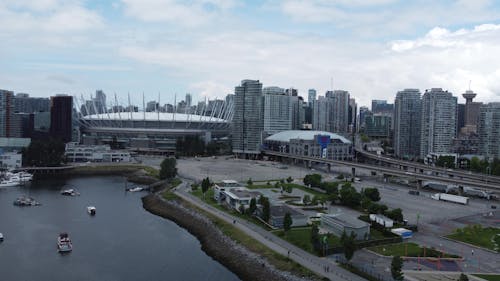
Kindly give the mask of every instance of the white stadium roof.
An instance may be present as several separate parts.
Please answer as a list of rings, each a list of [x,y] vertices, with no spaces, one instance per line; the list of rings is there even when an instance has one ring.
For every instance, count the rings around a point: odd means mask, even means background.
[[[191,122],[202,122],[225,123],[229,121],[219,118],[207,116],[202,116],[194,114],[173,113],[157,112],[116,112],[114,113],[108,113],[89,115],[82,117],[82,119],[87,121],[94,120],[101,120],[126,121],[130,120],[135,121],[166,121]]]
[[[349,140],[342,136],[334,133],[324,131],[302,130],[289,130],[287,131],[283,131],[272,135],[266,138],[265,140],[273,141],[290,142],[291,139],[314,140],[314,135],[328,135],[332,139],[337,139],[345,143],[351,143]]]

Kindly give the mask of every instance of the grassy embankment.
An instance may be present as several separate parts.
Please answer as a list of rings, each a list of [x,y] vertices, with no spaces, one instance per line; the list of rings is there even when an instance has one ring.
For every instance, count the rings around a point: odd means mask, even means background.
[[[249,250],[262,256],[271,264],[278,269],[282,271],[292,272],[297,275],[306,277],[315,280],[321,280],[321,278],[313,272],[288,258],[280,254],[275,252],[237,228],[233,225],[201,209],[196,206],[184,201],[174,194],[169,189],[162,194],[162,197],[168,200],[179,200],[184,205],[201,213],[211,220],[223,233],[235,241],[241,244]],[[208,190],[204,200],[214,197],[208,197],[211,195]],[[194,194],[201,194],[201,189],[199,192],[195,191]],[[217,207],[216,205],[211,204],[212,206]],[[218,208],[222,208],[219,205]]]
[[[488,281],[500,281],[500,275],[490,274],[492,275],[486,274],[471,274],[474,276],[484,279]]]
[[[455,258],[460,258],[460,256],[444,253],[433,248],[426,248],[414,243],[409,242],[407,243],[402,243],[382,245],[366,248],[381,255],[387,256],[418,257],[432,257]]]
[[[471,225],[461,229],[456,229],[455,233],[445,236],[448,238],[460,241],[499,252],[500,250],[500,228],[494,228],[492,227],[484,228],[479,225]]]

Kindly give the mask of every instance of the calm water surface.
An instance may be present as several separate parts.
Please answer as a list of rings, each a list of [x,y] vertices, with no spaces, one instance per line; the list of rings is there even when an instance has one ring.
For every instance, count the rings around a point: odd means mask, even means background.
[[[0,231],[5,235],[5,241],[0,244],[0,281],[17,280],[240,280],[235,275],[203,252],[197,239],[172,222],[153,215],[144,210],[140,198],[146,193],[125,193],[124,188],[124,179],[120,177],[84,177],[63,181],[39,181],[28,187],[0,189]],[[68,232],[73,242],[73,251],[65,256],[57,253],[56,242],[59,232]],[[35,207],[17,207],[12,204],[19,195],[28,194],[43,205]],[[77,189],[82,195],[75,197],[62,196],[59,192],[65,184]],[[90,205],[94,205],[97,211],[95,217],[88,216],[85,207]]]

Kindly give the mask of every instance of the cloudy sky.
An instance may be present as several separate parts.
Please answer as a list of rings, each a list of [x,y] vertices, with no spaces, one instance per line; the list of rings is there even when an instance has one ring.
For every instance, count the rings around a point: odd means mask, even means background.
[[[113,101],[115,92],[119,102],[125,103],[129,92],[133,101],[142,103],[142,92],[148,101],[161,95],[161,102],[173,102],[175,94],[180,99],[189,91],[195,99],[222,97],[231,92],[242,79],[260,79],[265,86],[295,87],[305,97],[309,88],[315,88],[321,96],[331,87],[350,91],[360,105],[368,105],[372,99],[386,99],[393,101],[396,91],[406,88],[418,88],[422,90],[438,86],[459,95],[471,86],[480,101],[500,101],[500,2],[495,0],[423,1],[389,0],[262,0],[256,1],[218,0],[118,0],[114,1],[56,0],[0,0],[0,89],[29,93],[33,96],[48,96],[58,93],[89,96],[97,89],[103,89]]]

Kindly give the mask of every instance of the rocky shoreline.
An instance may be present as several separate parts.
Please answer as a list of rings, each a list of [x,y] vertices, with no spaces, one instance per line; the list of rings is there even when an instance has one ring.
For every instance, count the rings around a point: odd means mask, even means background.
[[[250,251],[223,234],[213,222],[207,217],[177,201],[173,200],[162,200],[159,195],[151,194],[142,198],[143,206],[147,211],[170,220],[187,230],[199,240],[202,246],[202,250],[210,256],[225,266],[243,280],[304,280],[288,272],[284,272],[276,269],[263,258],[257,254]]]

